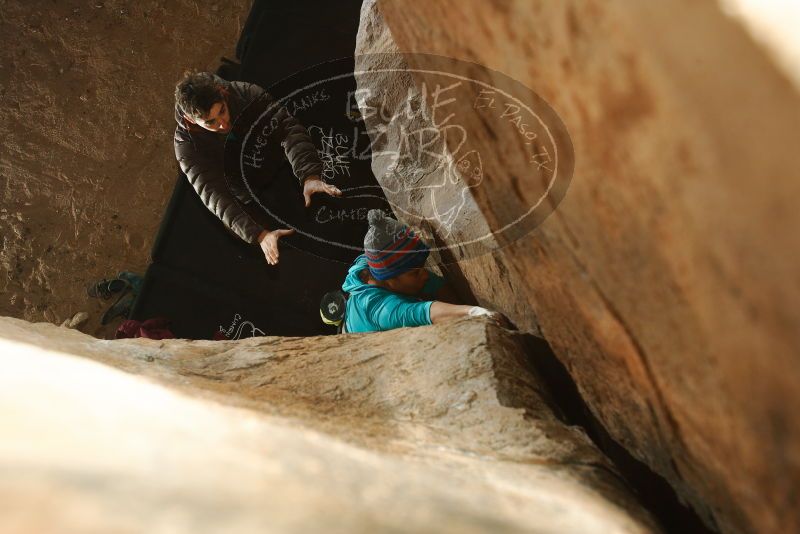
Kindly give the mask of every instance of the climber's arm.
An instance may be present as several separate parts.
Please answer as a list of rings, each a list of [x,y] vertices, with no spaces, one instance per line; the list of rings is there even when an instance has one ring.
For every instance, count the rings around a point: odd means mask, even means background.
[[[501,314],[478,306],[460,305],[454,305],[439,301],[435,301],[431,303],[430,312],[431,324],[438,324],[446,321],[463,317],[486,317],[496,322],[501,326],[506,327],[510,326],[507,319]]]
[[[472,306],[464,305],[456,305],[434,300],[430,308],[430,318],[432,324],[439,324],[457,318],[469,316]]]

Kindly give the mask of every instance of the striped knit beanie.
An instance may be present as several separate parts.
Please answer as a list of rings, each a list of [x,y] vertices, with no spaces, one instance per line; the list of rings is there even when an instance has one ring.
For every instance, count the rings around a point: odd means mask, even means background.
[[[428,247],[406,226],[387,216],[380,209],[373,209],[368,212],[369,229],[364,240],[365,254],[371,275],[377,280],[382,281],[395,277],[407,271],[424,265],[429,253]]]

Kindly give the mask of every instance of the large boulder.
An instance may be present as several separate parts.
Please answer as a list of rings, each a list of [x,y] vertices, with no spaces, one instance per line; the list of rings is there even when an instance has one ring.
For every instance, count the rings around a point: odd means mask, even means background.
[[[268,337],[226,342],[171,340],[97,340],[74,330],[0,317],[0,423],[0,532],[99,532],[517,532],[648,533],[658,529],[621,482],[614,469],[579,429],[563,425],[548,407],[545,387],[528,368],[524,337],[479,320],[377,334],[295,338]]]
[[[709,525],[730,533],[800,532],[796,498],[800,485],[800,426],[795,408],[800,402],[800,282],[800,222],[797,141],[800,137],[800,95],[785,61],[781,64],[745,30],[746,12],[733,20],[714,2],[533,1],[519,2],[456,1],[418,2],[364,1],[357,53],[359,103],[377,155],[372,165],[399,217],[420,227],[455,260],[448,269],[481,304],[501,310],[523,329],[543,334],[575,379],[590,408],[617,441],[663,476]],[[470,135],[468,146],[481,154],[483,181],[463,194],[470,177],[451,178],[463,148],[448,136],[449,157],[427,160],[426,140],[402,133],[441,128],[429,115],[407,114],[407,109],[434,108],[432,92],[445,69],[463,68],[463,77],[473,73],[448,57],[472,62],[517,79],[556,110],[574,145],[574,173],[567,193],[555,212],[527,234],[482,241],[487,250],[464,253],[464,242],[502,228],[504,220],[542,197],[541,174],[531,169],[518,129],[500,121],[489,121],[475,106],[451,104],[455,122]],[[463,102],[476,102],[480,91],[467,85],[450,94]],[[442,229],[442,214],[460,205],[462,221]],[[438,201],[418,192],[436,186]],[[401,153],[419,154],[417,162]]]

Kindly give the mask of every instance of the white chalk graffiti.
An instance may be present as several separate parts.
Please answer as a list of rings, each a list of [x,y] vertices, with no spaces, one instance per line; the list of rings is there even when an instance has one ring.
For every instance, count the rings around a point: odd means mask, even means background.
[[[219,327],[219,331],[223,333],[228,340],[236,340],[244,338],[262,336],[267,335],[264,331],[255,326],[253,322],[247,320],[243,321],[240,314],[236,313],[229,327],[226,330],[221,324]]]

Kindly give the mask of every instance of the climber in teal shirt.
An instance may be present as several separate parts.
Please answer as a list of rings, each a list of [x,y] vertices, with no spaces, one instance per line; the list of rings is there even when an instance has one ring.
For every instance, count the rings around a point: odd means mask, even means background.
[[[449,319],[467,316],[490,316],[498,319],[500,315],[480,307],[451,304],[458,300],[447,286],[443,278],[425,269],[424,264],[429,254],[429,249],[409,228],[388,217],[381,210],[371,210],[367,216],[370,226],[364,241],[364,254],[358,257],[350,268],[341,290],[348,294],[345,316],[345,332],[352,333],[383,331],[398,328],[428,325]]]
[[[349,296],[346,310],[346,332],[365,332],[387,330],[401,327],[431,325],[430,309],[436,294],[444,284],[444,279],[422,268],[418,275],[427,279],[417,297],[400,294],[367,282],[368,263],[366,255],[360,255],[350,268],[342,288]]]

